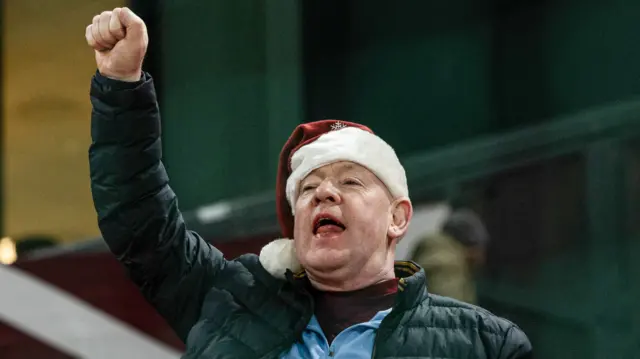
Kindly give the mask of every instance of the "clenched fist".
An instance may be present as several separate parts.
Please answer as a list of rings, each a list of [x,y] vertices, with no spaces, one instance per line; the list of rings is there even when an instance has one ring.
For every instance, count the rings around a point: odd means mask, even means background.
[[[106,11],[94,17],[92,24],[87,26],[85,35],[88,43],[95,51],[96,62],[99,71],[103,76],[122,81],[137,81],[141,78],[142,64],[148,45],[148,36],[146,26],[142,20],[128,8],[116,8],[112,11]]]

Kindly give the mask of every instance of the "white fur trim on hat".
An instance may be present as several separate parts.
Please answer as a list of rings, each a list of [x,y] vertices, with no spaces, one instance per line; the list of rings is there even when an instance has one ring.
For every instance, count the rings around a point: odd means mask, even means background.
[[[285,238],[272,241],[262,248],[259,256],[259,260],[263,267],[273,276],[280,279],[285,279],[286,270],[289,269],[293,272],[299,272],[302,268],[297,258],[293,240]]]
[[[408,196],[408,189],[405,171],[392,147],[379,137],[369,132],[353,127],[347,127],[342,129],[329,132],[322,135],[314,141],[298,149],[291,158],[292,173],[287,180],[286,191],[287,198],[294,214],[297,188],[301,180],[314,170],[328,164],[340,161],[350,161],[366,167],[384,183],[394,198]]]

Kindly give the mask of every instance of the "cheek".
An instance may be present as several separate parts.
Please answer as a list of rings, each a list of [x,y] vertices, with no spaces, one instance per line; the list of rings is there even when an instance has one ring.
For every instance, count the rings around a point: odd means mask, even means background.
[[[305,218],[308,217],[308,211],[303,202],[300,198],[296,201],[295,205],[294,226],[294,233],[297,234],[303,227],[305,222]]]
[[[387,207],[383,207],[380,203],[372,202],[364,202],[358,209],[354,209],[351,211],[352,215],[350,216],[352,223],[356,223],[357,232],[364,238],[377,238],[386,237],[388,226],[388,214],[386,210]]]
[[[311,213],[303,207],[297,206],[295,215],[294,220],[294,238],[296,241],[296,243],[303,243],[307,242],[310,232],[309,228],[310,224],[310,219]]]
[[[303,256],[308,250],[309,239],[305,232],[303,227],[299,220],[295,219],[294,222],[294,243],[295,249],[299,256]]]
[[[297,238],[303,239],[301,238],[305,236],[305,222],[302,216],[298,215],[294,218],[294,238],[299,239]]]

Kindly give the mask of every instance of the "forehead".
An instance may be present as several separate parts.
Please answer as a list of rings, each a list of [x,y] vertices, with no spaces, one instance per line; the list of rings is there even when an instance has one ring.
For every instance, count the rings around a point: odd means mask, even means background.
[[[363,180],[371,186],[382,189],[388,199],[392,199],[392,196],[386,186],[375,174],[365,167],[356,163],[345,161],[337,162],[323,166],[313,171],[302,180],[301,184],[307,180],[321,180],[327,177],[334,176],[342,176],[347,175],[356,176],[360,179]]]
[[[365,167],[361,165],[351,162],[345,161],[341,161],[325,165],[312,171],[306,178],[323,178],[334,175],[353,174],[357,174],[363,176],[374,176],[374,174]]]

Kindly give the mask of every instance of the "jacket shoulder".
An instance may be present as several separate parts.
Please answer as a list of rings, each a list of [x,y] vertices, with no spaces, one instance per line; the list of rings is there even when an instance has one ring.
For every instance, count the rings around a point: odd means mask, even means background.
[[[451,298],[433,294],[429,294],[427,299],[428,305],[435,317],[436,322],[445,326],[449,325],[462,326],[474,325],[478,330],[490,332],[497,334],[504,334],[514,326],[514,323],[504,318],[500,317],[485,309],[475,305],[464,302]],[[456,318],[453,322],[451,317]],[[442,321],[438,318],[442,317]]]
[[[247,253],[227,262],[223,272],[223,277],[220,281],[219,284],[227,289],[235,292],[239,290],[246,291],[246,296],[254,296],[265,291],[271,292],[282,286],[282,281],[272,276],[261,264],[257,255],[252,253]]]
[[[437,295],[429,294],[425,299],[421,308],[427,326],[436,329],[451,330],[451,336],[466,336],[466,339],[479,338],[483,345],[485,354],[492,358],[505,358],[524,359],[531,355],[532,347],[528,338],[521,328],[508,319],[500,317],[481,307],[450,298]]]

